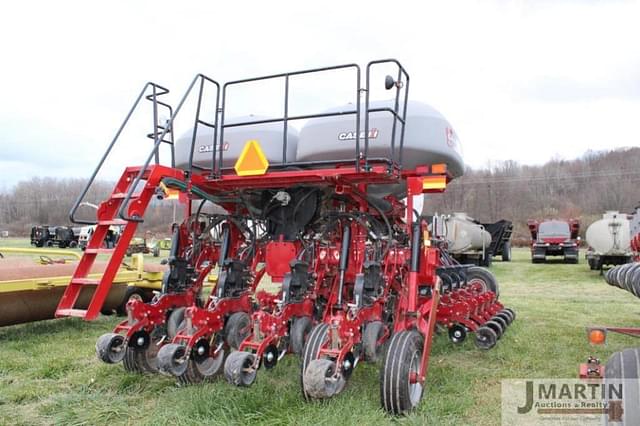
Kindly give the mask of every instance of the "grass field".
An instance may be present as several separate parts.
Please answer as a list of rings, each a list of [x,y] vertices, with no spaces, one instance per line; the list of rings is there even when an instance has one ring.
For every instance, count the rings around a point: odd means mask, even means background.
[[[492,425],[500,423],[500,380],[506,378],[576,378],[579,363],[592,354],[605,359],[614,351],[639,344],[630,337],[612,335],[605,347],[591,348],[585,339],[585,326],[592,324],[633,325],[639,322],[640,302],[630,294],[607,285],[597,273],[590,271],[583,258],[578,265],[551,264],[535,265],[530,263],[528,250],[514,250],[514,261],[510,263],[495,262],[492,270],[500,281],[502,302],[517,311],[518,318],[493,350],[481,353],[470,338],[462,346],[453,346],[445,336],[437,336],[433,348],[427,386],[423,401],[416,412],[405,418],[395,419],[386,415],[379,406],[378,367],[364,363],[358,366],[344,392],[328,402],[308,404],[302,401],[299,388],[299,365],[296,357],[288,356],[272,371],[259,371],[257,383],[249,389],[235,388],[221,381],[181,389],[170,377],[129,375],[121,367],[102,364],[94,355],[95,338],[113,328],[118,319],[106,316],[90,324],[76,319],[52,320],[0,329],[0,424],[304,424],[346,424],[373,425],[393,423],[412,424]]]

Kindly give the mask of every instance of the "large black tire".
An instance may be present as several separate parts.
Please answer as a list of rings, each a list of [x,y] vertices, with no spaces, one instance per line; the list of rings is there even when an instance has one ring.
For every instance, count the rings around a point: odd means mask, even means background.
[[[494,275],[488,270],[484,268],[475,266],[468,268],[467,273],[467,282],[470,283],[473,281],[481,282],[486,291],[487,290],[496,293],[496,297],[499,297],[499,286],[497,281]]]
[[[414,374],[418,374],[422,356],[423,338],[421,334],[416,331],[402,331],[392,336],[380,373],[380,391],[381,403],[386,412],[396,415],[404,415],[415,409],[421,400],[424,389],[423,385],[419,383],[410,384],[410,377]]]
[[[122,316],[126,314],[126,305],[130,300],[137,299],[145,303],[149,301],[149,299],[146,294],[145,291],[139,288],[130,286],[127,290],[120,305],[116,309],[117,314]]]
[[[308,337],[303,350],[301,363],[300,380],[301,389],[303,396],[306,401],[310,401],[312,399],[310,395],[307,394],[304,388],[304,375],[307,368],[310,363],[317,358],[321,347],[327,337],[328,325],[323,323],[320,323],[313,327]]]
[[[479,258],[478,263],[479,266],[482,266],[487,268],[491,266],[492,262],[492,254],[488,253],[486,253],[484,259],[483,258]]]
[[[301,355],[304,349],[304,346],[312,328],[312,322],[311,318],[307,317],[298,317],[293,320],[291,327],[290,334],[290,338],[291,352],[298,355]]]
[[[385,332],[383,323],[380,321],[373,321],[366,324],[362,338],[363,348],[366,360],[375,363],[383,359],[385,350],[384,345],[379,345],[377,340],[381,339]]]
[[[502,256],[502,261],[509,262],[512,260],[512,252],[511,243],[510,241],[506,241],[503,245]]]
[[[605,382],[610,383],[615,387],[616,380],[626,380],[622,384],[623,391],[622,410],[622,417],[623,423],[616,423],[614,424],[635,425],[640,424],[640,357],[640,348],[631,348],[615,353],[609,358],[605,367]],[[605,424],[609,424],[608,416],[605,416]]]
[[[167,335],[170,342],[175,337],[182,324],[184,320],[185,312],[186,308],[178,308],[172,311],[169,316],[166,323],[167,327]]]
[[[238,349],[246,337],[250,334],[251,318],[246,312],[234,312],[229,318],[226,323],[224,328],[226,341],[229,346],[234,349]]]

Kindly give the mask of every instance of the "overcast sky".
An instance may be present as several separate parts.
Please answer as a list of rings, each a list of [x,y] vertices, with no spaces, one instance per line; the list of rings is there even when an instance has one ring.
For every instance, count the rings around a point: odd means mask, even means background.
[[[222,81],[305,68],[391,57],[399,59],[411,73],[411,98],[429,103],[446,115],[460,136],[467,164],[477,168],[491,161],[512,159],[525,164],[540,164],[553,157],[572,159],[588,151],[640,145],[640,1],[564,1],[560,0],[502,1],[416,1],[412,2],[286,1],[108,1],[23,1],[5,2],[0,17],[0,176],[0,190],[33,176],[88,176],[144,83],[150,79],[171,88],[174,103],[198,71]]]

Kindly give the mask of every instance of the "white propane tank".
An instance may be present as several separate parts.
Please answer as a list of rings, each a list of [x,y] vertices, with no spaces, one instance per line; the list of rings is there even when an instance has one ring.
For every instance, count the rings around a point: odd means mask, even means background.
[[[590,225],[586,232],[586,240],[590,247],[597,253],[603,255],[622,255],[630,253],[630,223],[626,214],[620,213],[617,211],[607,211],[603,216],[603,218]]]
[[[449,245],[449,251],[452,253],[460,253],[472,250],[481,250],[490,246],[492,240],[491,235],[484,227],[466,214],[467,213],[457,212],[444,218],[445,226],[445,237]]]

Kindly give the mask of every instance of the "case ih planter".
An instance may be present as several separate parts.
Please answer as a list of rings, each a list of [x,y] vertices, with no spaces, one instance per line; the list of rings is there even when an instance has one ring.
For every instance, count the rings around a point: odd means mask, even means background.
[[[118,134],[143,98],[152,102],[155,124],[159,107],[168,109],[170,120],[153,128],[154,147],[143,166],[127,168],[112,193],[98,208],[96,228],[57,313],[95,319],[117,269],[152,197],[161,197],[177,191],[184,208],[184,220],[174,231],[168,272],[162,292],[150,303],[130,301],[127,320],[97,342],[98,357],[109,363],[123,360],[126,369],[143,372],[160,370],[176,376],[181,383],[201,382],[222,373],[234,385],[248,386],[256,379],[258,367],[273,368],[286,353],[301,353],[301,391],[306,400],[329,398],[342,390],[360,361],[381,362],[380,385],[382,407],[393,414],[406,413],[418,405],[425,385],[435,325],[448,329],[452,342],[460,343],[472,332],[480,349],[492,348],[515,316],[498,302],[498,287],[492,275],[484,269],[459,265],[443,248],[447,242],[429,233],[430,222],[413,212],[413,197],[445,190],[449,181],[462,174],[464,167],[457,138],[449,123],[433,108],[408,100],[409,75],[396,60],[370,61],[362,78],[361,67],[351,64],[235,81],[222,84],[198,74],[174,111],[159,99],[169,91],[155,84],[147,83]],[[334,71],[353,76],[352,103],[315,114],[293,114],[289,109],[291,82]],[[226,114],[233,87],[262,82],[283,83],[283,117],[247,116],[230,120]],[[197,96],[195,127],[173,144],[174,119],[195,87]],[[383,83],[393,99],[388,102],[370,101],[373,81],[370,71],[391,66],[396,77],[387,76]],[[97,253],[110,252],[111,262],[100,282],[87,280],[85,276]],[[78,290],[89,285],[97,287],[87,311],[74,308]],[[102,249],[107,229],[116,223],[124,226],[120,239],[113,250]],[[202,281],[214,267],[220,269],[218,282],[209,297],[202,301]],[[214,90],[216,97],[207,100],[217,113],[206,121],[202,113],[204,87]],[[169,145],[173,157],[167,167],[159,164],[159,146]],[[266,274],[278,290],[274,294],[257,290]],[[224,213],[206,214],[205,204],[216,204]],[[87,192],[85,188],[70,216],[75,221],[75,211]],[[100,163],[99,170],[117,140],[116,136]],[[306,120],[299,133],[293,126]]]
[[[528,225],[532,238],[531,254],[532,252],[532,263],[542,263],[546,262],[548,256],[557,256],[562,257],[565,263],[579,263],[579,237],[578,237],[580,225],[578,220],[549,220],[540,222],[533,220],[528,220]]]

